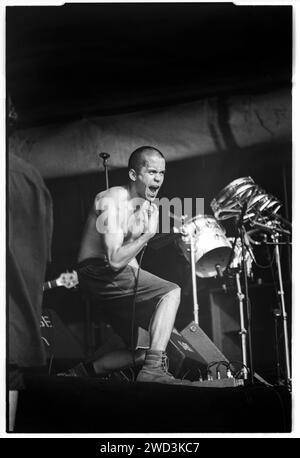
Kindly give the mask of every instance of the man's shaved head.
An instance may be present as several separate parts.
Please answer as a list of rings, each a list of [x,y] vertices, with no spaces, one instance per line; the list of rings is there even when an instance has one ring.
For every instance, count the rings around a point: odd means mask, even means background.
[[[129,170],[133,169],[137,172],[146,164],[147,156],[154,155],[158,156],[164,159],[165,159],[163,154],[156,148],[151,146],[141,146],[132,152],[128,162],[128,168]]]

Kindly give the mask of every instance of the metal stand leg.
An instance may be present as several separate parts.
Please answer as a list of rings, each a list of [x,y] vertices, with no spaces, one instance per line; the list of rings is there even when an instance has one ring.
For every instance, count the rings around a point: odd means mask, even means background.
[[[277,384],[280,385],[282,380],[281,379],[281,370],[279,352],[279,347],[278,328],[278,321],[280,317],[281,319],[281,313],[280,309],[275,309],[273,310],[274,322],[275,344],[276,358],[276,362],[277,380]]]
[[[245,299],[247,315],[247,334],[248,340],[249,362],[249,366],[251,383],[253,384],[254,382],[253,355],[252,354],[252,320],[251,305],[249,297],[248,288],[247,268],[246,259],[246,250],[245,237],[246,231],[244,226],[242,225],[240,229],[240,233],[242,248],[242,262],[244,282],[245,294]]]
[[[197,283],[196,279],[195,262],[195,255],[193,239],[192,241],[191,239],[190,248],[191,267],[192,277],[193,298],[194,321],[198,326],[199,324],[199,308],[197,298]]]
[[[242,351],[242,355],[243,369],[242,371],[244,375],[244,379],[248,379],[247,362],[247,346],[246,341],[247,331],[245,327],[244,318],[244,304],[243,302],[245,297],[243,293],[242,294],[240,279],[240,273],[238,272],[236,273],[237,295],[239,300],[240,322],[240,326],[241,328],[239,333],[241,337]]]
[[[285,305],[283,285],[282,276],[280,256],[278,241],[278,235],[274,235],[273,237],[275,244],[275,254],[278,274],[279,284],[279,288],[278,295],[280,296],[281,310],[282,317],[283,323],[284,341],[285,361],[285,367],[286,371],[285,375],[287,387],[291,390],[291,377],[290,364],[289,345],[288,338],[287,319],[287,315]]]

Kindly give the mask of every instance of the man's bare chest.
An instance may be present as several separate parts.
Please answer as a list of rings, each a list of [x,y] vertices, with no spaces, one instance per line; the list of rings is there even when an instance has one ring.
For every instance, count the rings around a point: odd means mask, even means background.
[[[144,232],[145,224],[145,213],[141,210],[139,210],[134,212],[130,211],[123,215],[122,228],[124,235],[124,241],[132,241],[136,239]]]

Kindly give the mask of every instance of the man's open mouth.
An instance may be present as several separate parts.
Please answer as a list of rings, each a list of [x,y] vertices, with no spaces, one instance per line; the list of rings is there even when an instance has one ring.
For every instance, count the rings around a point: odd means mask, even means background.
[[[158,192],[159,188],[159,186],[149,186],[150,193],[154,195]]]

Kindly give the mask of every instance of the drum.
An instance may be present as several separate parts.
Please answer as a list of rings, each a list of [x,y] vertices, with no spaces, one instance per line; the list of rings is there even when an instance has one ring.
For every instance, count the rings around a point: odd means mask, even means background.
[[[239,214],[243,206],[244,202],[248,200],[256,188],[256,184],[251,177],[244,177],[237,179],[230,183],[211,201],[210,205],[215,217],[219,220],[224,220],[230,218]]]
[[[192,240],[195,251],[195,265],[196,275],[201,278],[207,278],[217,276],[218,273],[216,267],[218,265],[222,272],[227,266],[231,252],[231,243],[226,237],[225,230],[216,220],[213,216],[207,215],[198,215],[185,223],[182,228],[185,235],[177,240],[178,245],[186,259],[190,262],[190,254],[189,241]]]
[[[246,206],[243,221],[250,220],[253,218],[275,215],[281,206],[281,202],[275,197],[268,193],[254,182],[251,177],[243,177],[235,180],[227,185],[210,203],[211,208],[217,220],[224,220],[234,217],[238,218],[245,204]]]

